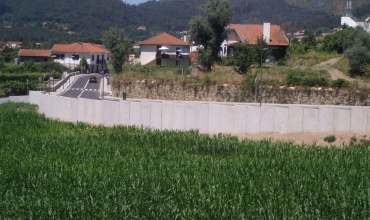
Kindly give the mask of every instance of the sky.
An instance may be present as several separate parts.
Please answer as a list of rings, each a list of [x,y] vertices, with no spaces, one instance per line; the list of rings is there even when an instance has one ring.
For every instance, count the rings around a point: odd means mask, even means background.
[[[122,0],[122,1],[127,3],[130,4],[139,4],[147,1],[149,0]]]

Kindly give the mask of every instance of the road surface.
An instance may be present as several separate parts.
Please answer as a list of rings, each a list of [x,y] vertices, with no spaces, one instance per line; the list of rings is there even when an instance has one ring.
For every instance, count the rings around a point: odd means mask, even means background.
[[[94,99],[98,100],[102,99],[102,90],[103,86],[102,83],[103,75],[96,74],[86,74],[88,75],[83,75],[76,79],[70,87],[59,95],[62,96],[74,98],[79,98]],[[90,76],[94,76],[95,75],[97,78],[97,83],[89,82],[89,80]],[[105,91],[103,95],[109,95],[109,91]]]

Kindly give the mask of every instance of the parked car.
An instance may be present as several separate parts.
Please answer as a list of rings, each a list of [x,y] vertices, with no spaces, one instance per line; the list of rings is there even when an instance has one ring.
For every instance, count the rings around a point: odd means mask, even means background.
[[[89,81],[91,83],[97,83],[97,77],[95,76],[90,76]]]

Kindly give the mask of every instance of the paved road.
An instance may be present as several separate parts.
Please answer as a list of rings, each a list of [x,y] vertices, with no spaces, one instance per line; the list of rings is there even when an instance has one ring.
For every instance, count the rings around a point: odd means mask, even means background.
[[[102,79],[103,75],[95,74],[87,74],[89,75],[85,75],[81,76],[75,80],[73,84],[64,92],[59,95],[62,96],[74,98],[83,98],[100,100],[101,98],[102,90],[101,92],[102,84]],[[93,75],[97,76],[98,82],[96,83],[90,83],[89,80],[90,76],[94,76]],[[109,92],[105,92],[105,95],[109,95]]]

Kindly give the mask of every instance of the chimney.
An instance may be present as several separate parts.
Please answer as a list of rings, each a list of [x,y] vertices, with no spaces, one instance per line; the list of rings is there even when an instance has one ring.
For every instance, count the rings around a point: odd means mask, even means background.
[[[268,45],[270,41],[270,23],[264,23],[263,26],[263,38]]]

